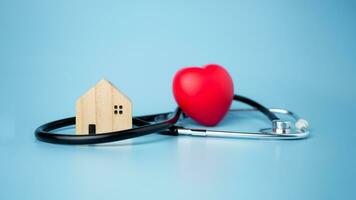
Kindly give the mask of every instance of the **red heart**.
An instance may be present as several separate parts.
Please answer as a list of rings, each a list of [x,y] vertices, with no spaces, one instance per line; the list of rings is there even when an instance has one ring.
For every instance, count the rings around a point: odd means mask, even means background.
[[[177,72],[173,81],[173,90],[174,96],[179,106],[183,111],[187,115],[199,123],[208,126],[213,126],[219,123],[224,117],[228,111],[233,99],[234,92],[233,81],[229,74],[223,67],[216,64],[209,64],[202,68],[198,67],[190,67],[184,68]]]

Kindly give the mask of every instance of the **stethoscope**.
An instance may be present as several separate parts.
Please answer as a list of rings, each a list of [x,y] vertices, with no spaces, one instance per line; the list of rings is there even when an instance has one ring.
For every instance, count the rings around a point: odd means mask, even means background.
[[[75,135],[55,133],[55,130],[75,125],[75,117],[72,117],[47,123],[39,127],[35,131],[35,135],[37,139],[44,142],[60,144],[95,144],[111,142],[134,138],[154,133],[159,133],[172,136],[185,135],[207,137],[241,138],[258,139],[300,139],[308,137],[310,133],[309,129],[309,125],[306,120],[299,117],[292,112],[284,109],[269,109],[251,99],[238,95],[234,95],[233,99],[236,101],[242,102],[252,107],[251,109],[232,109],[229,111],[238,112],[243,112],[258,111],[264,114],[271,122],[271,127],[254,132],[228,131],[187,128],[179,125],[179,122],[187,117],[179,107],[173,112],[156,114],[143,116],[133,117],[133,124],[135,127],[131,129],[113,132],[96,134],[94,135]],[[293,125],[292,122],[280,119],[276,114],[284,114],[293,118],[295,121]]]

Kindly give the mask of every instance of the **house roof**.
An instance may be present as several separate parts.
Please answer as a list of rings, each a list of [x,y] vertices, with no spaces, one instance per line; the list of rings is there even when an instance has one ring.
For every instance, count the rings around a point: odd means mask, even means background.
[[[130,98],[127,96],[120,90],[114,85],[109,81],[105,79],[103,79],[99,81],[95,86],[90,89],[82,96],[78,99],[79,101],[82,97],[83,98],[86,96],[98,87],[100,86],[109,87],[113,88],[125,98],[129,101],[131,102]]]

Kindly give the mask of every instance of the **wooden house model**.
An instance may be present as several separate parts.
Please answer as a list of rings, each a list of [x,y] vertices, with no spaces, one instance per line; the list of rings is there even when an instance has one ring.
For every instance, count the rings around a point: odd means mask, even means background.
[[[76,103],[76,133],[82,135],[90,134],[90,135],[110,132],[123,130],[132,128],[132,104],[129,98],[117,89],[113,84],[106,80],[102,80],[98,83],[92,88],[83,96],[78,99]]]

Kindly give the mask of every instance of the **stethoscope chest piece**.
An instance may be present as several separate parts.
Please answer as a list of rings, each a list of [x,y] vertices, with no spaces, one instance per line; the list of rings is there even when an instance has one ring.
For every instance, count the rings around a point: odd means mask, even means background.
[[[277,120],[273,120],[272,123],[272,128],[271,128],[273,133],[278,134],[290,134],[292,130],[291,127],[291,122],[289,121]]]

